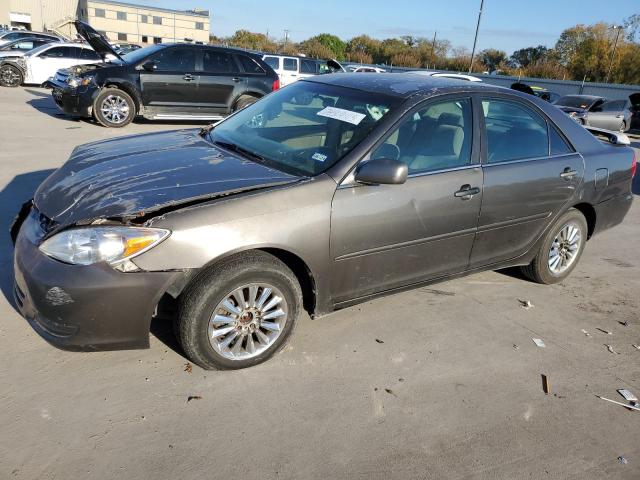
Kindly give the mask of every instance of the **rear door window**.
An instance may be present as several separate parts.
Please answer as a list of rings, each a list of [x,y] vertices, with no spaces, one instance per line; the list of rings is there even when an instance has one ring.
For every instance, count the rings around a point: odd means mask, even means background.
[[[505,100],[491,99],[482,100],[482,105],[486,130],[487,148],[487,163],[495,163],[532,158],[545,157],[549,156],[549,136],[546,122],[541,116],[519,103]]]
[[[302,60],[301,63],[301,68],[300,66],[301,73],[312,74],[316,74],[316,62],[312,60]]]
[[[69,47],[65,46],[63,47],[55,47],[51,48],[40,54],[40,56],[50,58],[73,58],[75,57],[74,53],[77,47]]]
[[[286,71],[298,71],[298,60],[294,58],[284,58],[283,61],[283,69]]]
[[[264,74],[265,72],[263,68],[253,59],[247,56],[243,55],[238,55],[237,57],[241,64],[243,68],[244,72],[248,73],[257,74]]]
[[[277,70],[280,68],[280,59],[277,57],[271,57],[267,56],[262,60],[269,65],[272,69]]]
[[[82,48],[81,51],[80,58],[84,60],[99,60],[100,58],[98,54],[93,50],[88,49],[86,48]]]
[[[210,73],[235,73],[239,72],[239,69],[231,54],[219,50],[211,49],[205,49],[203,53],[203,71]]]

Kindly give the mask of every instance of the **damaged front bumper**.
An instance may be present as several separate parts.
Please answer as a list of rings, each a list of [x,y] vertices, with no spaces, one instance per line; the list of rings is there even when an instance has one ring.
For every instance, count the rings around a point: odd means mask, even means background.
[[[54,77],[50,77],[42,86],[52,90],[52,97],[57,106],[65,113],[74,116],[87,117],[91,117],[94,100],[98,93],[98,89],[92,85],[81,87],[72,87],[65,82],[59,80]]]
[[[141,272],[121,273],[104,263],[87,266],[65,264],[43,254],[38,247],[38,242],[30,233],[34,227],[35,217],[31,214],[20,225],[15,244],[14,261],[14,293],[16,304],[21,313],[44,339],[57,347],[70,350],[102,350],[148,348],[150,323],[156,306],[169,285],[175,281],[180,272]]]

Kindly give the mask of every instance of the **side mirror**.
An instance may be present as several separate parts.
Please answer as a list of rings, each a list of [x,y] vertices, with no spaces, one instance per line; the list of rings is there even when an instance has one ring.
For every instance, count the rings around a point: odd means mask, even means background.
[[[157,68],[157,64],[153,61],[147,61],[141,65],[144,70],[151,72],[156,70]]]
[[[408,168],[406,164],[397,160],[386,158],[377,158],[361,163],[357,168],[355,174],[355,180],[360,183],[369,184],[402,184],[406,182],[408,172]]]

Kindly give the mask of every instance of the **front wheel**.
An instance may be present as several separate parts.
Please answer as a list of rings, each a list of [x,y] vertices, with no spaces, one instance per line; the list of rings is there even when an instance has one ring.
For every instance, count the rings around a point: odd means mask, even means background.
[[[627,125],[625,121],[624,120],[621,124],[620,129],[619,127],[619,132],[622,133],[626,132],[627,129]]]
[[[525,276],[538,283],[545,284],[557,283],[565,279],[573,270],[582,254],[587,239],[588,231],[587,223],[583,214],[575,209],[571,209],[557,219],[545,236],[536,256],[530,265],[521,268]]]
[[[131,96],[124,91],[116,88],[105,88],[99,94],[94,102],[93,109],[93,113],[96,120],[102,125],[106,127],[118,128],[126,126],[135,118],[136,112],[136,106]]]
[[[21,71],[17,67],[10,65],[4,65],[0,70],[0,85],[7,87],[18,87],[23,83],[24,77]]]
[[[292,332],[302,307],[302,295],[298,281],[289,268],[277,258],[264,252],[252,252],[233,256],[199,275],[187,289],[181,299],[177,323],[178,338],[188,358],[205,369],[237,369],[251,366],[264,362],[282,348]]]

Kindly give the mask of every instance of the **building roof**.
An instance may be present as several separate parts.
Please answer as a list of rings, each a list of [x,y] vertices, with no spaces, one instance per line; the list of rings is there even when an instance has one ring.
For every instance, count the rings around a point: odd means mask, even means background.
[[[101,3],[113,5],[117,5],[127,7],[138,8],[142,9],[159,11],[178,14],[195,16],[202,18],[209,18],[210,15],[208,10],[182,10],[163,8],[120,1],[114,0],[89,0],[97,3]]]

